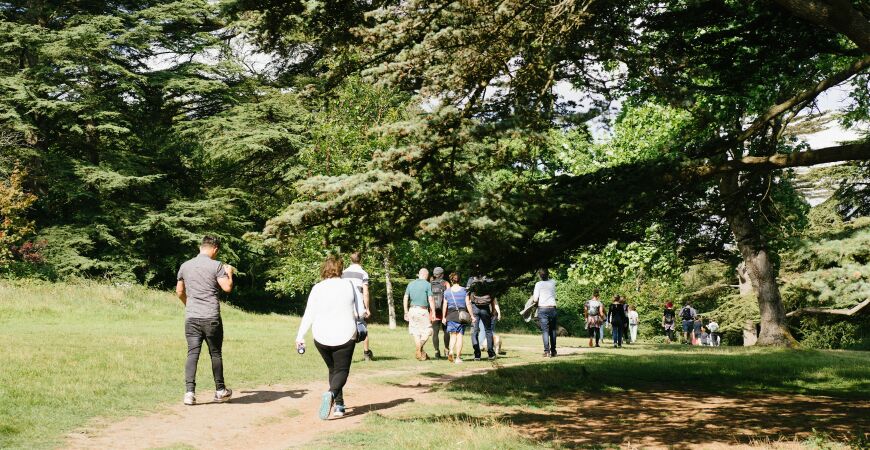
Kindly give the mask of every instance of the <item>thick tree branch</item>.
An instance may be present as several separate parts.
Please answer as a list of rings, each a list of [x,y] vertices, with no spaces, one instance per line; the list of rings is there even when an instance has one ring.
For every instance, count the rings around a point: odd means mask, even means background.
[[[870,66],[870,55],[856,61],[846,69],[835,74],[819,82],[815,85],[783,102],[773,106],[760,116],[745,130],[738,137],[738,141],[743,141],[749,138],[760,130],[771,120],[777,117],[796,106],[809,101],[815,98],[826,90],[841,83]]]
[[[854,8],[849,0],[774,0],[780,5],[796,16],[813,23],[827,27],[845,35],[867,54],[870,54],[870,23],[861,12]]]
[[[718,174],[737,171],[767,171],[792,167],[809,166],[826,163],[861,160],[870,160],[870,142],[823,148],[817,150],[784,154],[778,154],[770,156],[748,156],[740,159],[718,164],[685,166],[677,178],[685,180],[691,179],[708,178]]]

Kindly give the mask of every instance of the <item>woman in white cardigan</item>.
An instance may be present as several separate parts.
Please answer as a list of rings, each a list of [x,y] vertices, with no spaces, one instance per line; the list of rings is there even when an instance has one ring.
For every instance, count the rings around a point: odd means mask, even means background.
[[[311,327],[316,347],[321,355],[329,370],[329,390],[322,395],[322,401],[319,411],[320,419],[327,420],[331,414],[335,417],[342,417],[345,413],[345,405],[343,395],[343,388],[347,382],[355,346],[356,327],[355,314],[356,291],[351,281],[340,279],[343,269],[342,260],[336,256],[328,256],[321,269],[321,281],[312,288],[296,339],[297,347],[304,344],[304,337]]]

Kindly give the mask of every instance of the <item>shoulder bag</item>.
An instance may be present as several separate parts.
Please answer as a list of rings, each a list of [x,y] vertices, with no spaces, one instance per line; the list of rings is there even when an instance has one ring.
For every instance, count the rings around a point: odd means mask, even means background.
[[[356,330],[354,335],[354,339],[356,343],[363,342],[367,337],[368,334],[366,322],[358,315],[358,296],[356,287],[349,280],[353,295],[352,306],[353,316],[355,323]]]
[[[456,309],[452,310],[449,309],[449,300],[448,303],[448,321],[453,321],[465,325],[471,324],[472,322],[470,313],[466,309],[457,307]],[[451,289],[446,292],[449,293],[452,300],[456,305],[456,299],[455,294]]]

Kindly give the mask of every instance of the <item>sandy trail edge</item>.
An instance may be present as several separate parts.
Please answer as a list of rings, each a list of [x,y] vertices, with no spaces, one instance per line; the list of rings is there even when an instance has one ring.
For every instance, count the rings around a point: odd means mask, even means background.
[[[457,378],[493,370],[493,365],[485,364],[456,374],[428,377],[409,371],[388,370],[351,376],[345,389],[345,395],[348,405],[348,413],[344,418],[322,421],[317,416],[321,393],[327,388],[323,380],[302,385],[271,385],[235,391],[232,402],[221,404],[204,402],[195,406],[173,405],[143,416],[129,417],[113,423],[101,423],[99,418],[89,426],[70,433],[61,448],[78,449],[110,448],[141,449],[188,446],[198,448],[247,449],[283,449],[300,446],[332,433],[348,430],[359,425],[367,414],[392,409],[407,403],[437,403],[444,400],[430,391],[434,385],[449,382]],[[398,386],[365,381],[385,376],[416,377],[411,381]],[[213,392],[205,391],[198,393],[199,402],[211,400]]]

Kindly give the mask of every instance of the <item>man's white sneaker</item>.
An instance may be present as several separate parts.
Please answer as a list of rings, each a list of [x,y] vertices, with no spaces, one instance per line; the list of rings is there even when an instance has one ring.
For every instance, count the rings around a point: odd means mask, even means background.
[[[194,392],[187,392],[184,397],[184,401],[183,401],[185,405],[191,406],[196,404],[196,400]]]
[[[232,395],[232,389],[226,389],[220,390],[215,392],[214,401],[220,403],[229,401]]]
[[[454,362],[455,364],[459,364],[463,363],[463,360],[461,358],[457,357],[454,358]]]
[[[345,406],[343,405],[335,405],[333,409],[332,417],[339,418],[339,417],[343,417],[345,414]]]

